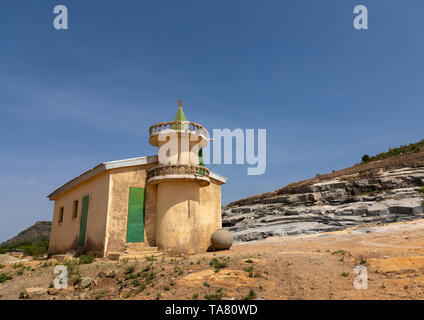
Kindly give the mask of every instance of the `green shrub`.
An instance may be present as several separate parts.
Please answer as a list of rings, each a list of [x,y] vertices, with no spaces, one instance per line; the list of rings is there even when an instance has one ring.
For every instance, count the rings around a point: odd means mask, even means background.
[[[216,272],[217,272],[222,268],[223,268],[227,267],[227,263],[223,261],[219,261],[217,258],[213,258],[210,262],[209,265],[214,267]]]
[[[250,300],[256,298],[257,296],[253,289],[250,289],[248,295],[244,297],[244,300]]]
[[[363,163],[368,163],[370,160],[370,156],[366,154],[367,155],[363,155],[361,160],[362,160]]]
[[[252,278],[253,276],[253,270],[254,270],[253,266],[250,266],[246,268],[243,270],[249,273],[249,277]]]
[[[135,266],[128,266],[125,270],[125,274],[130,274],[134,272],[135,270]]]
[[[63,266],[64,264],[67,268],[69,278],[70,277],[74,275],[80,275],[79,265],[79,261],[75,260],[67,260],[63,262]]]
[[[23,250],[25,256],[31,256],[36,257],[45,255],[48,251],[49,243],[48,241],[42,241],[39,239],[35,239],[37,240],[29,241],[30,240],[16,241],[8,242],[7,244],[0,246],[0,254],[4,254],[11,250]]]
[[[90,264],[94,261],[96,256],[95,255],[91,253],[92,254],[86,255],[81,255],[79,258],[79,263],[82,264]]]
[[[136,287],[140,285],[141,285],[141,284],[137,278],[133,280],[133,285]]]
[[[205,295],[205,299],[208,300],[221,300],[223,296],[222,289],[218,289],[215,294],[210,294],[210,293]]]
[[[2,283],[8,280],[11,280],[12,278],[9,274],[5,273],[1,273],[0,276],[0,283]]]
[[[105,290],[103,290],[98,293],[97,294],[95,297],[95,300],[98,300],[102,297],[107,294],[107,291]]]
[[[423,150],[424,150],[424,139],[420,141],[415,143],[412,143],[406,146],[402,145],[399,147],[394,149],[390,148],[387,152],[383,152],[373,156],[364,155],[361,160],[363,164],[364,163],[381,160],[391,157],[410,153],[417,153]]]
[[[77,275],[73,282],[74,287],[75,286],[79,284],[80,282],[81,284],[82,279],[81,275]]]

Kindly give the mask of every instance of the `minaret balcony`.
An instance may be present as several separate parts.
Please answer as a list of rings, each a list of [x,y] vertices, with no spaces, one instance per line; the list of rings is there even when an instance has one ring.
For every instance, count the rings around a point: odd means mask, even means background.
[[[191,165],[178,164],[174,165],[161,165],[150,169],[147,173],[147,183],[156,184],[163,182],[171,181],[194,180],[199,182],[200,186],[206,186],[210,184],[210,172],[208,168],[201,166],[195,165]]]
[[[158,136],[161,134],[170,134],[174,133],[181,134],[186,134],[198,136],[199,146],[202,148],[206,146],[208,142],[208,131],[201,125],[197,123],[189,121],[172,121],[170,122],[163,122],[158,124],[152,125],[149,129],[149,143],[154,146],[159,146]]]

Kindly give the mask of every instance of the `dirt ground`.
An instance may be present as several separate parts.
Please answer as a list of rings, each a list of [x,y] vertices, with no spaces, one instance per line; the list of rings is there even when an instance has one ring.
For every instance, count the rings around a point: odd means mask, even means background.
[[[238,299],[424,299],[424,219],[414,221],[375,226],[371,225],[358,227],[336,232],[285,237],[274,237],[261,241],[236,244],[229,250],[188,256],[174,257],[168,256],[145,259],[137,261],[111,261],[104,259],[97,259],[91,264],[77,265],[70,276],[70,288],[63,292],[45,292],[29,297],[34,299]],[[53,274],[54,265],[43,261],[33,261],[18,265],[5,265],[0,270],[0,274],[8,274],[13,278],[0,283],[0,299],[18,299],[25,288],[32,287],[50,288],[56,275]],[[354,280],[358,275],[353,272],[357,265],[366,266],[368,273],[368,289],[355,289]],[[82,278],[91,277],[94,281],[89,288],[81,289],[78,283],[78,273]]]

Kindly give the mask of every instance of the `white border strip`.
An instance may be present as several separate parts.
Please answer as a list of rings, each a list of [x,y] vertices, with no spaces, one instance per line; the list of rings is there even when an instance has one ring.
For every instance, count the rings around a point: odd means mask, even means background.
[[[57,189],[46,197],[50,200],[54,200],[58,195],[83,182],[107,170],[148,164],[158,162],[158,157],[155,155],[151,156],[132,158],[125,159],[107,162],[104,162],[85,172],[79,176],[69,181]],[[227,178],[218,174],[214,172],[210,171],[210,177],[220,182],[225,183],[227,182]]]

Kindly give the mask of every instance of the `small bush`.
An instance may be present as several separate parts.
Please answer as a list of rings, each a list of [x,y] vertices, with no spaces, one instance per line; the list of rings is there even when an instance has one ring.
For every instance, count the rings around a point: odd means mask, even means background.
[[[90,264],[94,261],[96,256],[95,255],[91,253],[92,254],[86,255],[81,255],[79,258],[79,263],[82,264]]]
[[[227,263],[223,261],[222,262],[217,259],[218,258],[214,258],[210,261],[209,265],[214,267],[216,272],[217,272],[221,269],[227,267]]]
[[[148,284],[154,281],[155,277],[155,274],[152,272],[151,272],[147,275],[145,275],[145,280],[147,284]]]
[[[244,297],[244,300],[250,300],[256,298],[257,296],[253,289],[250,289],[248,295]]]
[[[343,272],[341,275],[344,277],[348,277],[349,276],[349,272]]]
[[[364,163],[368,163],[370,160],[370,156],[366,154],[367,155],[363,155],[361,160],[363,164]]]
[[[243,270],[249,273],[249,277],[252,278],[253,276],[253,270],[254,270],[253,266],[250,266],[246,268]]]
[[[128,266],[125,270],[125,274],[130,274],[134,272],[135,270],[135,266]]]
[[[381,160],[395,156],[411,153],[417,153],[423,150],[424,148],[424,139],[416,143],[412,143],[406,146],[402,145],[400,147],[392,149],[393,148],[389,148],[387,152],[383,152],[378,154],[374,156],[364,155],[361,160],[362,163],[366,163],[374,161]]]
[[[208,287],[210,287],[210,284],[208,282],[204,282],[203,285],[203,286]]]
[[[193,300],[197,300],[199,295],[196,293],[197,294],[193,294],[192,298]]]
[[[79,264],[80,263],[76,260],[67,260],[63,262],[63,266],[64,264],[67,268],[69,278],[70,277],[76,275],[80,275]]]
[[[221,300],[223,296],[223,294],[221,293],[218,293],[214,294],[206,294],[205,297],[206,300]]]
[[[346,253],[346,251],[344,250],[339,249],[339,250],[332,252],[332,255],[340,255],[344,256]]]
[[[136,287],[140,285],[141,285],[141,284],[138,279],[134,279],[133,281],[133,285]]]
[[[8,280],[11,280],[12,278],[9,274],[5,273],[1,273],[0,276],[0,283],[2,283]]]
[[[98,300],[105,295],[106,295],[107,291],[105,290],[100,291],[95,297],[95,300]]]
[[[82,279],[81,275],[78,274],[76,278],[74,279],[73,284],[75,286],[79,284],[80,282],[81,284]]]
[[[141,283],[139,287],[137,288],[136,292],[137,294],[146,289],[146,285],[145,283]]]

